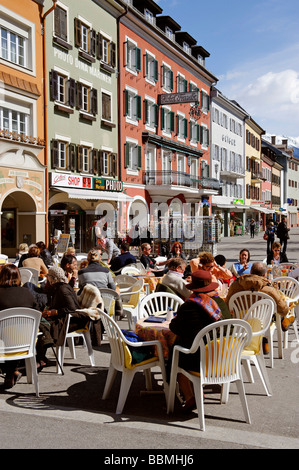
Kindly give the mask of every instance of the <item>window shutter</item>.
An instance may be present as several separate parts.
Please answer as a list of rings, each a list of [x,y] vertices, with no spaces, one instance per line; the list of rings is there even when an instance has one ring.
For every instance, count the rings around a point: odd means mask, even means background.
[[[112,154],[112,176],[115,177],[117,176],[117,154]]]
[[[140,95],[136,95],[135,100],[136,98],[136,116],[137,120],[140,120],[142,116],[141,115],[141,97]]]
[[[77,81],[76,86],[77,91],[76,96],[76,105],[77,109],[81,109],[82,105],[82,85],[79,81],[78,83]]]
[[[54,28],[56,36],[57,36],[67,41],[67,14],[65,10],[58,6],[57,6],[54,11]]]
[[[74,19],[75,38],[75,46],[79,48],[80,47],[81,47],[82,38],[81,37],[81,21],[77,18]]]
[[[58,160],[58,141],[56,140],[52,140],[51,146],[52,168],[57,168],[59,163]]]
[[[144,122],[145,124],[149,124],[148,115],[148,100],[145,99],[144,102]]]
[[[128,106],[129,108],[128,104],[129,96],[128,90],[124,90],[124,94],[125,106],[125,116],[128,116]]]
[[[137,168],[140,169],[142,168],[142,147],[138,145],[137,148]]]
[[[196,124],[196,142],[198,143],[200,139],[200,135],[199,135],[200,133],[199,124]]]
[[[76,103],[76,83],[74,79],[70,78],[68,81],[68,104],[70,107],[74,107]]]
[[[156,103],[154,106],[155,116],[155,127],[159,126],[158,125],[159,115],[159,107]]]
[[[58,75],[56,71],[52,70],[51,69],[50,76],[50,90],[51,100],[55,101],[58,97]]]
[[[184,79],[184,92],[188,92],[188,80]]]
[[[172,110],[169,114],[170,116],[170,132],[174,132],[175,128],[175,114]]]
[[[92,149],[92,171],[95,176],[96,174],[97,176],[99,167],[98,156],[98,150],[96,149]]]
[[[103,49],[102,48],[102,36],[99,32],[97,35],[97,58],[98,60],[102,60],[102,53]]]
[[[98,151],[98,173],[100,177],[103,173],[104,166],[103,155],[103,151]]]
[[[114,68],[116,67],[116,44],[113,42],[112,42],[109,44],[110,56],[109,58],[110,60],[109,64]]]
[[[130,163],[130,145],[128,142],[125,144],[126,150],[126,168],[128,168]]]
[[[97,94],[97,90],[93,88],[92,90],[91,88],[91,112],[94,116],[95,115],[98,113],[98,105]]]
[[[96,55],[97,36],[97,34],[95,30],[93,28],[90,32],[89,38],[90,44],[90,48],[89,50],[91,55],[95,57]]]
[[[71,171],[77,171],[77,149],[75,144],[70,144],[69,149],[69,166]]]
[[[157,82],[159,78],[159,71],[158,64],[158,60],[155,59],[154,62],[154,80]]]
[[[174,84],[173,77],[173,71],[170,70],[170,90],[173,91],[173,82]]]
[[[210,129],[206,128],[206,142],[205,142],[207,147],[209,147],[209,130]]]
[[[200,126],[200,143],[202,146],[203,142],[203,130],[204,132],[203,126]]]
[[[78,146],[78,172],[84,171],[83,170],[83,150],[82,146]]]
[[[184,138],[187,138],[188,136],[188,121],[185,117],[184,119]],[[191,131],[190,133],[190,138],[191,136]]]
[[[148,58],[148,54],[146,53],[144,57],[145,57],[145,77],[147,77],[148,79],[149,69]]]
[[[165,128],[165,109],[163,108],[161,108],[161,130],[164,130]]]
[[[136,69],[137,71],[141,71],[141,49],[137,47],[136,48]]]
[[[177,113],[176,118],[176,125],[177,123],[176,127],[176,131],[177,135],[179,135],[180,127],[180,117]]]

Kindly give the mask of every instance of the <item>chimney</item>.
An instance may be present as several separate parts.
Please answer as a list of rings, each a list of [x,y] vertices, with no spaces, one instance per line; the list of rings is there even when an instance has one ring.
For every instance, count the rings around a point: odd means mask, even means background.
[[[288,146],[288,139],[282,139],[282,145],[286,146],[287,148]]]
[[[274,135],[275,136],[271,136],[271,144],[274,145],[276,144],[276,136]]]

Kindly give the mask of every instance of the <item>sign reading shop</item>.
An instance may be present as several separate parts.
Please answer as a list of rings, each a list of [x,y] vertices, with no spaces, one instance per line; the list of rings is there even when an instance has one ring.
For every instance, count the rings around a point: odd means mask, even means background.
[[[85,189],[91,189],[104,191],[121,192],[123,189],[123,182],[109,179],[87,176],[78,175],[61,173],[51,172],[51,179],[50,183],[52,187],[63,187]]]

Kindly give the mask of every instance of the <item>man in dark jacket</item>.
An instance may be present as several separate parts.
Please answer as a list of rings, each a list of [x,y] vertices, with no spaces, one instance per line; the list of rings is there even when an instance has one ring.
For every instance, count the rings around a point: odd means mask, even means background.
[[[280,240],[280,243],[282,247],[283,245],[282,252],[285,253],[286,253],[287,245],[287,241],[289,238],[289,230],[290,230],[287,226],[286,218],[284,217],[282,217],[282,219],[280,223],[278,224],[277,229],[277,236]]]
[[[110,269],[114,272],[120,271],[123,267],[129,264],[135,264],[136,262],[136,258],[129,251],[130,246],[129,243],[123,242],[121,245],[121,255],[117,256],[111,260]]]

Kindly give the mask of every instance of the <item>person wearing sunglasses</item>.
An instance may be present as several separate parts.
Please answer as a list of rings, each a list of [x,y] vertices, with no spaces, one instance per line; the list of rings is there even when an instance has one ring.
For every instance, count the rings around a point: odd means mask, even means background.
[[[231,279],[233,276],[232,272],[228,269],[224,267],[219,266],[215,261],[214,257],[211,253],[207,252],[199,253],[198,258],[192,259],[190,262],[191,271],[192,273],[199,269],[202,269],[211,273],[213,282],[218,282],[219,279]]]
[[[175,258],[180,258],[184,260],[186,260],[186,257],[183,251],[182,245],[178,242],[174,242],[172,246],[168,256],[168,259]]]

